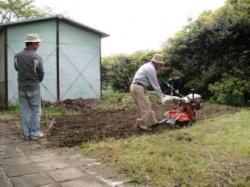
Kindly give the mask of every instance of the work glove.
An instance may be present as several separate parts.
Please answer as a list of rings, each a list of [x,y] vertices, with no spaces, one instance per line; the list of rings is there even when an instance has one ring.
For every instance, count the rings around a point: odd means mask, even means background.
[[[163,104],[164,103],[163,100],[165,99],[163,99],[166,95],[165,94],[161,94],[159,104]]]

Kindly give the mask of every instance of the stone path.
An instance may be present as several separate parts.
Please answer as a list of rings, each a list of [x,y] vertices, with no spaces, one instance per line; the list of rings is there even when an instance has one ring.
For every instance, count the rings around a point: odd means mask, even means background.
[[[35,141],[26,141],[14,134],[14,128],[18,128],[3,115],[0,114],[0,187],[86,187],[104,187],[109,186],[118,187],[122,186],[126,187],[139,186],[143,185],[134,184],[128,181],[126,177],[120,174],[117,170],[109,168],[103,164],[93,159],[85,158],[79,154],[76,148],[48,149],[41,142]]]

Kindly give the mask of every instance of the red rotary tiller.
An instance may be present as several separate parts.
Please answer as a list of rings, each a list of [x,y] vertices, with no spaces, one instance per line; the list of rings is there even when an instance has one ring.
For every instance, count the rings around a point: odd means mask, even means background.
[[[175,93],[175,94],[179,96],[166,96],[166,100],[164,101],[173,101],[178,104],[173,109],[167,110],[164,114],[164,115],[163,119],[158,122],[159,125],[163,125],[165,124],[174,126],[177,125],[179,126],[190,125],[196,120],[196,111],[200,109],[202,105],[202,99],[201,95],[197,94],[195,94],[193,88],[191,91],[193,92],[190,94],[185,96],[181,95],[178,91],[173,88],[173,84],[171,85],[167,83],[166,84],[171,90],[171,94]]]

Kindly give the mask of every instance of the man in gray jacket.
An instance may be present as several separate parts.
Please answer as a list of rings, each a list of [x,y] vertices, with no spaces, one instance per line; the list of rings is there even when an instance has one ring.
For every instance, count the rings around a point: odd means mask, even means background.
[[[163,57],[161,54],[154,54],[154,55],[150,62],[144,64],[139,68],[134,77],[132,83],[130,87],[130,91],[136,103],[137,109],[137,123],[138,127],[144,130],[148,130],[149,128],[155,124],[157,124],[157,121],[154,112],[151,108],[151,106],[147,93],[147,87],[151,86],[156,92],[162,104],[165,96],[164,94],[163,94],[158,82],[157,76],[157,72],[162,66],[164,64]]]
[[[21,124],[23,135],[25,139],[29,139],[36,140],[43,137],[43,135],[40,130],[41,101],[40,87],[40,83],[44,77],[44,72],[42,58],[35,52],[38,48],[41,41],[38,34],[27,34],[25,42],[26,48],[22,51],[15,55],[14,60],[14,66],[18,74],[18,93],[20,105],[21,115]]]

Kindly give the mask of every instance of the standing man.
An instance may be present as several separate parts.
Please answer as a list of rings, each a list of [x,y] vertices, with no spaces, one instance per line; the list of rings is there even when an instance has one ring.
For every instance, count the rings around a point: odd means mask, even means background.
[[[41,133],[40,128],[41,103],[40,84],[44,77],[44,72],[42,58],[35,52],[39,47],[39,42],[41,42],[39,35],[34,33],[34,34],[26,34],[26,40],[24,41],[26,46],[24,50],[15,55],[14,60],[14,66],[18,74],[18,93],[20,105],[21,115],[21,124],[23,135],[26,140],[30,139],[32,140],[36,140],[43,137],[43,133]]]
[[[132,83],[130,87],[130,91],[136,103],[137,109],[137,124],[140,129],[147,130],[152,126],[157,123],[157,122],[155,115],[153,110],[152,112],[151,106],[147,92],[147,87],[152,86],[153,88],[156,92],[159,97],[161,102],[163,101],[164,95],[159,85],[156,72],[161,68],[164,63],[162,54],[154,54],[153,57],[150,62],[144,64],[139,68],[134,77]]]

